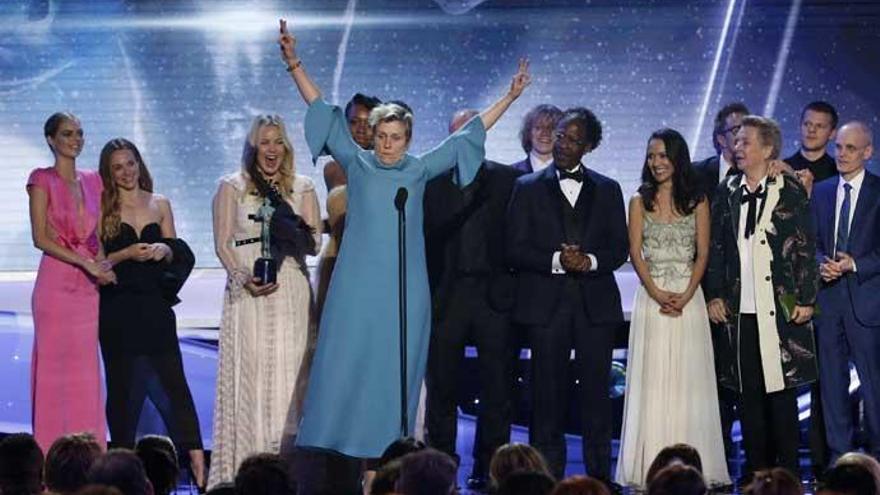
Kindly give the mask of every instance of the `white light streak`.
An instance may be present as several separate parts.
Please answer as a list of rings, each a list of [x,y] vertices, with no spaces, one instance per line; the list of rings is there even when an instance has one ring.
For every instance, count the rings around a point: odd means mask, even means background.
[[[351,30],[354,23],[357,0],[349,0],[343,18],[345,27],[337,52],[337,59],[333,74],[332,93],[332,104],[339,105],[339,88],[347,51],[347,48]]]
[[[767,117],[772,117],[774,112],[786,66],[792,40],[797,23],[798,18],[801,5],[801,0],[793,0],[787,19],[782,41],[778,52],[771,84],[764,110],[763,115]]]
[[[724,42],[727,36],[736,3],[736,0],[729,0],[720,37],[716,49],[708,82],[706,86],[705,92],[698,116],[696,127],[691,142],[691,147],[696,150],[699,142],[701,133],[716,77],[724,47]]]

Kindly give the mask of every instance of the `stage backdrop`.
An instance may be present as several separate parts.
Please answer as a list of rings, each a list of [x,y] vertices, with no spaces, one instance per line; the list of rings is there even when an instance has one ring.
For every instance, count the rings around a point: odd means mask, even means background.
[[[741,99],[754,110],[782,122],[786,154],[796,149],[799,109],[809,101],[823,98],[837,105],[843,119],[863,119],[880,132],[877,82],[880,78],[880,2],[777,1],[583,0],[502,1],[456,0],[348,0],[250,1],[208,0],[2,0],[0,10],[0,270],[34,270],[39,256],[31,244],[25,181],[31,168],[52,164],[42,133],[43,120],[54,111],[69,110],[81,117],[87,140],[78,167],[95,170],[100,147],[109,139],[124,135],[140,147],[159,191],[172,199],[179,234],[193,244],[201,267],[218,266],[212,244],[210,205],[219,177],[238,168],[243,139],[255,113],[274,112],[286,118],[296,151],[297,170],[316,179],[322,203],[325,194],[321,171],[313,166],[302,138],[304,107],[281,63],[276,40],[278,17],[288,17],[306,67],[332,103],[344,103],[355,91],[408,102],[416,112],[413,152],[425,151],[444,137],[451,112],[462,107],[483,108],[504,91],[521,55],[532,59],[533,85],[488,135],[487,157],[507,163],[523,158],[517,134],[523,114],[538,103],[591,107],[604,123],[604,140],[586,164],[620,181],[627,196],[637,189],[647,135],[658,127],[671,126],[686,135],[697,159],[711,155],[711,117],[724,102]]]

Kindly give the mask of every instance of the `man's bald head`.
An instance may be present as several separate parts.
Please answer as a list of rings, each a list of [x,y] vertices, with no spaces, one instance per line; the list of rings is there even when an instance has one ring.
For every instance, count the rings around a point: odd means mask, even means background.
[[[450,134],[455,132],[475,116],[479,114],[479,111],[472,109],[462,109],[455,112],[452,117],[449,124],[449,132]]]
[[[850,180],[861,172],[865,167],[866,162],[871,158],[873,151],[873,134],[870,128],[864,122],[854,121],[847,123],[840,128],[837,134],[835,143],[837,167],[838,171],[845,180]]]

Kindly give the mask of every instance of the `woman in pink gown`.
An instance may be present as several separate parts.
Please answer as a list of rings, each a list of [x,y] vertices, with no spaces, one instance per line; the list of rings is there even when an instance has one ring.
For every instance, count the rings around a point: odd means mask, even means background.
[[[97,285],[115,282],[115,276],[104,261],[97,235],[102,183],[97,171],[76,171],[75,161],[83,146],[83,133],[78,119],[70,113],[56,113],[49,118],[44,127],[44,133],[55,159],[54,166],[32,170],[27,183],[33,244],[43,252],[32,297],[34,340],[32,359],[32,417],[34,436],[45,452],[58,436],[76,432],[91,432],[102,445],[106,437],[98,348],[98,309],[99,295]]]

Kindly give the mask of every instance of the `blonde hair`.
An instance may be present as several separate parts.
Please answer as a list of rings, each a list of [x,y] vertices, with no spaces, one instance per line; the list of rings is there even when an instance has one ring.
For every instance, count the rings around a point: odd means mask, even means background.
[[[758,135],[762,145],[771,147],[771,153],[769,159],[774,160],[780,156],[782,145],[782,139],[780,127],[776,121],[766,117],[754,115],[746,115],[742,121],[742,126],[755,128],[758,132]]]
[[[260,130],[264,127],[273,126],[278,128],[285,148],[285,154],[280,167],[278,184],[281,195],[287,198],[291,197],[295,175],[294,150],[286,131],[286,127],[282,118],[277,115],[261,114],[254,118],[243,147],[241,167],[242,174],[247,181],[247,193],[258,192],[253,178],[260,174],[257,162],[257,154],[259,135]]]
[[[121,220],[118,188],[114,179],[111,167],[111,157],[114,152],[122,150],[127,150],[131,152],[138,164],[139,177],[138,182],[139,188],[144,191],[153,192],[153,181],[138,149],[133,143],[124,138],[116,138],[107,142],[101,152],[99,162],[99,172],[103,185],[103,189],[101,197],[101,240],[108,240],[118,235],[121,227]]]
[[[369,124],[375,133],[377,125],[382,123],[398,121],[404,124],[407,141],[411,140],[412,134],[413,118],[413,114],[405,107],[396,103],[388,102],[377,106],[371,110],[369,117]]]

